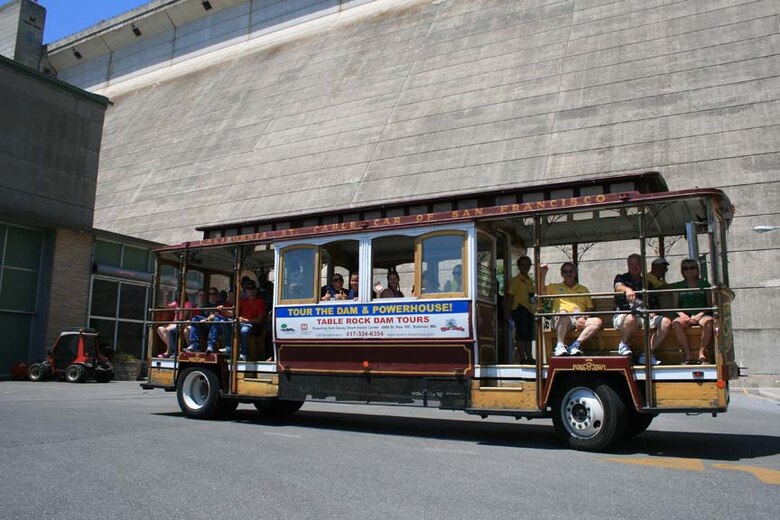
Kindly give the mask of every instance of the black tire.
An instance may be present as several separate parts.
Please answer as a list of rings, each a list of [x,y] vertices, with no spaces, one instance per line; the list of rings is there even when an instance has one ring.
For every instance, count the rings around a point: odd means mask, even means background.
[[[586,451],[605,451],[623,439],[626,426],[626,407],[622,399],[612,386],[599,380],[592,380],[569,386],[559,393],[553,408],[553,423],[557,433],[571,448]]]
[[[297,412],[303,405],[305,401],[281,400],[276,400],[273,406],[273,413],[276,415],[291,415]]]
[[[28,377],[30,381],[36,382],[43,381],[45,377],[45,371],[43,366],[39,363],[33,363],[28,369]]]
[[[216,418],[220,410],[220,390],[219,379],[215,373],[210,370],[199,367],[191,367],[186,369],[180,374],[177,384],[177,398],[180,408],[185,415],[190,418],[207,419]]]
[[[272,411],[273,405],[275,401],[267,400],[260,401],[254,401],[253,404],[259,413],[263,415],[271,415]]]
[[[233,399],[221,398],[219,403],[217,412],[215,416],[223,419],[227,419],[231,418],[239,405],[239,401],[237,399]]]
[[[626,426],[625,435],[627,438],[639,435],[645,431],[649,427],[656,415],[652,414],[641,414],[632,409],[626,412]]]
[[[109,382],[113,379],[114,375],[113,371],[97,371],[95,374],[95,380],[99,383],[105,383]]]
[[[77,364],[73,364],[68,366],[65,373],[65,377],[68,382],[73,383],[83,383],[86,379],[86,370],[83,365]]]
[[[254,401],[253,403],[257,410],[262,414],[270,416],[287,416],[296,413],[303,405],[305,401],[299,401],[274,399],[272,400]]]

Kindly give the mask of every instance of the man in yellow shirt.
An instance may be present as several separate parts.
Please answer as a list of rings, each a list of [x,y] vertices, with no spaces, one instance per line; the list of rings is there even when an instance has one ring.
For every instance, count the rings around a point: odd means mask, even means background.
[[[532,344],[535,337],[534,307],[531,300],[535,295],[534,283],[528,274],[531,266],[531,259],[526,256],[522,256],[517,259],[517,265],[519,272],[509,283],[507,293],[511,298],[511,318],[515,325],[516,334],[519,349],[514,351],[514,361],[522,363],[533,363]],[[523,357],[519,359],[521,352]]]
[[[654,259],[651,265],[651,271],[647,275],[648,288],[654,290],[660,289],[666,286],[665,275],[668,269],[669,261],[662,257]]]
[[[586,287],[577,283],[577,268],[572,262],[565,262],[561,267],[561,275],[564,282],[545,285],[546,275],[549,269],[549,265],[544,265],[539,268],[541,275],[541,283],[540,294],[555,295],[568,295],[566,296],[552,299],[553,305],[552,312],[562,314],[552,320],[557,336],[557,344],[553,352],[553,356],[582,355],[581,346],[601,329],[602,323],[601,318],[588,316],[585,312],[593,308],[592,300]],[[567,348],[564,342],[566,334],[571,330],[581,331],[578,338]]]

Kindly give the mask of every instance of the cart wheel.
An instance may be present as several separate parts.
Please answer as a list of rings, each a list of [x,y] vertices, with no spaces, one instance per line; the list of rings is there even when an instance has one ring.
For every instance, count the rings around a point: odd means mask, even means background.
[[[588,451],[598,451],[605,450],[622,440],[626,425],[626,415],[625,404],[611,385],[596,380],[569,386],[554,406],[553,413],[553,422],[558,434],[567,441],[571,448]]]
[[[35,382],[42,381],[45,376],[45,371],[40,363],[35,363],[29,366],[28,372],[28,376],[29,380]]]
[[[179,376],[177,388],[177,399],[181,410],[186,416],[191,418],[208,419],[217,417],[220,410],[220,395],[219,380],[216,374],[210,370],[198,367],[189,367]]]
[[[114,375],[113,371],[100,371],[95,373],[95,380],[99,383],[105,383],[109,382],[113,379]]]
[[[86,376],[86,370],[82,365],[78,364],[71,364],[66,370],[65,376],[67,381],[73,383],[84,383]]]

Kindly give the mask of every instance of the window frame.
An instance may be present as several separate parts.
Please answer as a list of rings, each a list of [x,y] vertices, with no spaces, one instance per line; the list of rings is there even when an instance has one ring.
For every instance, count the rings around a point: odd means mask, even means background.
[[[469,263],[468,250],[469,234],[467,231],[459,229],[448,229],[444,230],[434,230],[416,237],[415,246],[415,272],[414,283],[415,287],[414,296],[420,299],[436,299],[459,298],[466,298],[469,293]],[[463,238],[461,249],[461,260],[462,291],[452,292],[441,292],[425,294],[421,292],[422,282],[423,241],[438,236],[459,236]]]
[[[492,272],[491,277],[493,278],[492,282],[496,282],[495,278],[497,271],[497,237],[486,231],[477,229],[475,247],[475,289],[474,291],[475,299],[489,304],[496,305],[498,296],[498,289],[497,287],[492,298],[483,296],[480,294],[479,287],[479,274],[478,270],[479,266],[479,241],[483,238],[489,241],[491,245]]]
[[[321,244],[317,244],[310,242],[287,245],[275,248],[278,268],[276,288],[276,302],[280,305],[311,304],[315,304],[319,302],[320,296],[320,268],[318,267],[320,263],[320,254]],[[313,288],[313,298],[291,299],[283,299],[284,283],[284,258],[286,253],[297,250],[305,250],[314,250],[314,264],[312,284]]]
[[[325,302],[330,304],[355,303],[371,303],[377,301],[370,297],[373,292],[371,275],[373,270],[373,240],[387,236],[402,235],[415,239],[415,287],[419,287],[418,274],[421,279],[421,256],[418,264],[420,239],[435,234],[460,234],[464,236],[462,269],[464,278],[462,292],[454,293],[438,293],[428,296],[427,299],[460,298],[468,298],[472,277],[470,266],[472,261],[471,256],[476,254],[476,227],[474,222],[460,222],[455,224],[423,225],[350,233],[340,233],[297,239],[282,239],[274,241],[276,277],[275,284],[274,305],[286,305],[319,304],[319,292],[314,299],[282,300],[283,253],[293,248],[316,248],[316,264],[320,263],[319,250],[322,246],[331,242],[343,240],[356,240],[359,244],[359,260],[358,264],[359,284],[359,300],[355,301],[333,301]],[[314,283],[316,288],[320,289],[319,270],[315,269],[317,278]],[[418,299],[419,295],[415,293],[403,299]]]

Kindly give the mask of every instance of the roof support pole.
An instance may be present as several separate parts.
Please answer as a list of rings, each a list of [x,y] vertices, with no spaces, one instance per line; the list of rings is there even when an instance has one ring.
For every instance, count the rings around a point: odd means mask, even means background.
[[[650,304],[647,283],[647,268],[646,225],[647,207],[642,205],[638,217],[641,262],[642,296],[643,307],[641,315],[643,322],[643,350],[645,358],[645,407],[652,407],[654,402],[652,373],[653,369],[651,344],[650,341]]]

